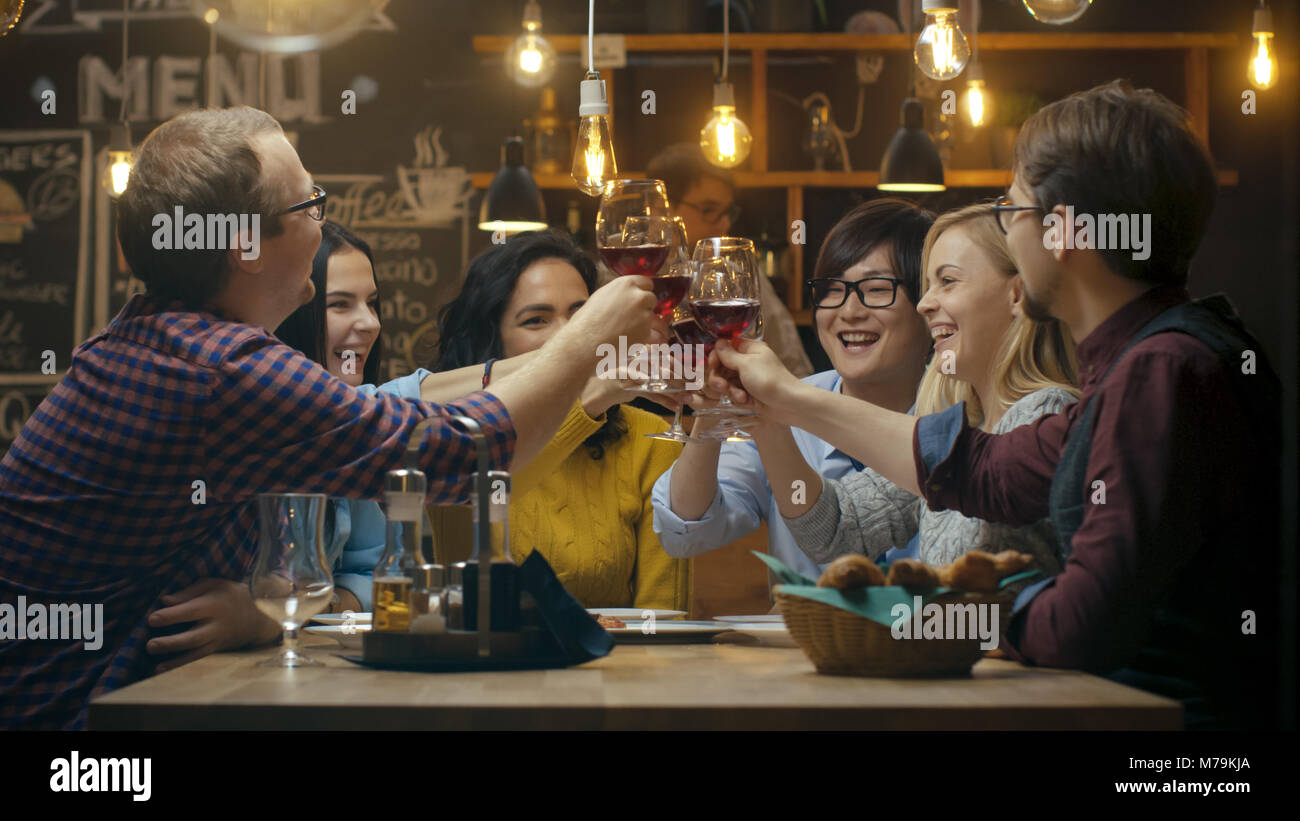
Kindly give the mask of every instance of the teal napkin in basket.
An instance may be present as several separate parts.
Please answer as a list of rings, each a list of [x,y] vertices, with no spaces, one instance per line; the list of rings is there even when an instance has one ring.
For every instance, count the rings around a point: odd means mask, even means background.
[[[783,583],[776,587],[775,591],[806,598],[846,610],[886,626],[892,625],[897,619],[891,611],[899,603],[911,608],[917,595],[926,603],[945,594],[956,592],[965,592],[942,587],[920,594],[900,586],[874,586],[845,591],[829,588],[816,587],[816,582],[795,571],[773,556],[753,551]],[[1032,570],[1008,576],[1000,581],[999,590],[1018,581],[1039,575],[1040,571]],[[881,565],[882,571],[888,576],[888,565]]]

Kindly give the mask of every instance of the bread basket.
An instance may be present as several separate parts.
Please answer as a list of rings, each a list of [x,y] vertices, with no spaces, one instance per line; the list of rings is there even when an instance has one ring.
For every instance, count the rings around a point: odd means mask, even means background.
[[[979,636],[963,638],[894,638],[890,627],[839,607],[787,592],[777,586],[775,596],[788,631],[820,673],[834,675],[880,677],[924,677],[965,676],[984,653]],[[926,604],[954,604],[1001,605],[1006,603],[1006,596],[968,593],[953,591],[927,599]]]

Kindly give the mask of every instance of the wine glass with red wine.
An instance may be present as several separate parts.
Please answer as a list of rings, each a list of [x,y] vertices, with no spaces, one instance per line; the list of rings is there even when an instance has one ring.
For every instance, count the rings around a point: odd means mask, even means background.
[[[748,329],[758,321],[760,310],[760,276],[758,262],[753,243],[748,239],[728,237],[713,237],[700,240],[696,245],[693,257],[695,272],[689,295],[691,310],[699,326],[719,339],[734,341],[745,336]],[[699,408],[695,415],[753,416],[755,411],[735,406],[725,394],[715,408]]]
[[[656,314],[665,319],[685,296],[689,286],[689,275],[669,264],[670,253],[679,242],[684,243],[684,229],[680,239],[677,235],[678,228],[670,216],[668,201],[663,183],[657,180],[613,180],[605,185],[596,221],[596,243],[601,262],[619,276],[637,275],[650,277],[656,298]],[[658,376],[658,359],[651,350],[651,378],[638,384],[638,390],[649,393],[674,393],[674,388]]]
[[[683,302],[677,305],[672,315],[670,327],[671,339],[669,343],[680,346],[679,354],[684,374],[689,366],[691,374],[702,374],[709,355],[717,338],[711,333],[703,329],[696,321],[688,303]],[[682,405],[678,405],[671,428],[667,431],[659,433],[645,434],[649,438],[685,443],[690,440],[689,434],[681,424]]]

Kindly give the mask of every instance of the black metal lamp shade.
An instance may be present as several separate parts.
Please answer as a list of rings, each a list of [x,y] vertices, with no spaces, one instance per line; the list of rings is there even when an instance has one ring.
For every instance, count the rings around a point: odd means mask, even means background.
[[[547,227],[544,202],[540,191],[531,174],[523,162],[523,139],[512,136],[505,141],[502,152],[503,158],[502,166],[493,179],[481,203],[478,227],[486,231],[501,231],[509,233],[531,230],[541,230]]]
[[[933,141],[923,127],[923,107],[920,99],[908,98],[902,104],[902,125],[892,138],[882,159],[878,187],[881,191],[908,192],[929,192],[946,190],[943,165]]]

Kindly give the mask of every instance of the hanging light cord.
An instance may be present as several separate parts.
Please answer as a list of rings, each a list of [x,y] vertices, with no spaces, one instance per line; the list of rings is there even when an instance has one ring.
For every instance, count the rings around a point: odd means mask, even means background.
[[[726,82],[728,74],[729,50],[729,14],[730,0],[724,0],[724,37],[723,42],[722,81]]]
[[[129,18],[129,0],[123,0],[122,52],[122,68],[123,90],[119,118],[123,125],[127,125],[127,106],[130,88],[128,42]]]
[[[595,0],[589,0],[589,25],[588,48],[588,73],[594,72],[594,4]]]

